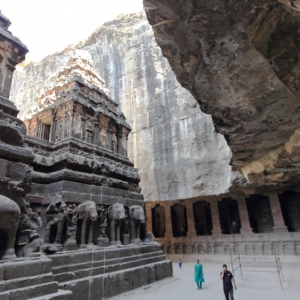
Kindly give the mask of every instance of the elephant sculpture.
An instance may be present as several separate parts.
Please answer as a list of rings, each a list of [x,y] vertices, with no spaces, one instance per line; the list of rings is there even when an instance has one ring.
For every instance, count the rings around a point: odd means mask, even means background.
[[[0,259],[12,259],[16,258],[14,246],[15,244],[16,234],[18,227],[20,219],[21,213],[20,207],[11,199],[4,196],[0,195],[0,238],[1,242],[0,249]]]
[[[142,242],[141,241],[140,237],[141,235],[141,227],[142,225],[145,221],[145,216],[144,211],[142,207],[138,205],[132,205],[129,209],[130,228],[130,232],[131,242],[136,243]]]
[[[77,211],[78,222],[79,242],[80,248],[85,248],[86,246],[86,240],[88,245],[93,245],[94,237],[94,231],[95,223],[97,222],[98,218],[98,208],[95,203],[96,202],[90,201],[86,201],[78,206]]]
[[[124,205],[119,203],[115,203],[115,204],[109,207],[108,210],[108,214],[110,222],[110,244],[113,245],[117,244],[118,245],[122,244],[120,238],[122,221],[125,219],[125,210]]]

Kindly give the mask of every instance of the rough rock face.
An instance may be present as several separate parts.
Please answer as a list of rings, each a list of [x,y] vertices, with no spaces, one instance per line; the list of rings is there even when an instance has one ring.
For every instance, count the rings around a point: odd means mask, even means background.
[[[56,53],[37,63],[31,63],[24,68],[16,71],[11,94],[11,98],[21,111],[21,119],[25,116],[37,99],[42,97],[55,83],[55,75],[66,68],[73,48],[80,48],[89,52],[92,56],[94,67],[106,82],[106,86],[111,93],[111,97],[118,103],[132,129],[128,142],[128,156],[139,169],[141,180],[140,185],[146,201],[184,199],[201,195],[218,194],[228,191],[230,186],[231,168],[229,164],[231,157],[231,153],[222,134],[215,133],[211,117],[201,112],[196,102],[189,92],[179,85],[166,59],[162,57],[161,51],[154,40],[153,32],[143,13],[123,16],[98,28],[87,40],[66,49],[61,53]]]
[[[148,19],[154,31],[156,40],[176,75],[179,82],[191,92],[199,103],[203,111],[212,115],[216,131],[224,135],[233,153],[232,164],[235,168],[242,171],[252,187],[267,186],[279,186],[299,181],[299,129],[300,125],[299,76],[300,65],[299,61],[300,27],[299,1],[271,0],[235,1],[175,0],[144,0],[144,5]]]

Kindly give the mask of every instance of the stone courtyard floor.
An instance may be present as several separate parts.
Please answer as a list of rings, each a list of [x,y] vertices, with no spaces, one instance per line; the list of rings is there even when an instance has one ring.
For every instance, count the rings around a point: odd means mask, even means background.
[[[204,268],[205,282],[202,290],[197,290],[196,285],[193,280],[194,263],[189,262],[187,263],[183,262],[183,268],[180,270],[177,263],[173,263],[173,277],[168,278],[160,281],[137,289],[133,291],[127,292],[111,298],[114,300],[127,299],[150,300],[178,300],[176,299],[191,300],[201,299],[210,300],[225,300],[222,288],[222,281],[218,278],[222,268],[222,263],[210,262],[202,262]],[[282,291],[279,281],[278,274],[270,272],[255,272],[260,268],[252,267],[245,267],[243,273],[243,281],[241,278],[239,270],[236,271],[235,276],[237,285],[237,289],[234,293],[235,300],[280,300],[296,300],[300,299],[300,261],[295,261],[294,263],[290,262],[282,263],[284,282]],[[274,271],[276,268],[261,268],[262,271],[270,270]],[[230,261],[226,261],[228,268],[231,271]]]

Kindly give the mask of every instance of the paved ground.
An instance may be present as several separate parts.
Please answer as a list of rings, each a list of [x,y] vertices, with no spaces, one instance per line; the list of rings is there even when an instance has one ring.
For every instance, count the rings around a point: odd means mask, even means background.
[[[112,298],[114,300],[128,299],[149,300],[175,300],[179,299],[188,300],[195,300],[199,299],[212,300],[224,300],[225,298],[222,289],[222,282],[219,278],[219,274],[222,269],[222,264],[213,262],[203,262],[204,267],[205,283],[202,290],[198,290],[193,280],[194,263],[187,263],[183,262],[183,268],[180,270],[177,263],[173,263],[173,277],[165,279],[161,281],[117,296]],[[279,281],[278,274],[271,272],[257,272],[257,270],[268,271],[275,271],[275,267],[265,267],[260,264],[251,263],[250,265],[244,268],[242,281],[239,270],[235,274],[237,286],[237,290],[234,292],[235,300],[284,300],[296,300],[300,299],[300,262],[294,263],[283,263],[282,265],[284,280],[282,291]],[[230,262],[226,262],[230,271]]]

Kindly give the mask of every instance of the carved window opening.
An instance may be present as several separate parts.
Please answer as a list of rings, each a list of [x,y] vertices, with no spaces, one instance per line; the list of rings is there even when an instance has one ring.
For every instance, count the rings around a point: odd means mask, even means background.
[[[212,219],[210,203],[209,203],[205,201],[198,201],[193,204],[194,217],[196,234],[199,236],[210,235],[212,234],[212,230],[213,228],[212,223]]]
[[[152,227],[154,236],[158,238],[163,238],[165,234],[166,228],[165,222],[166,224],[165,217],[165,208],[162,206],[158,204],[153,208],[151,209],[152,221]]]
[[[223,234],[238,234],[240,233],[241,223],[239,213],[238,204],[237,200],[235,200],[231,198],[225,198],[218,202],[218,205],[219,217],[222,233]]]
[[[272,232],[274,224],[273,217],[270,204],[269,199],[267,196],[259,195],[251,195],[250,197],[246,199],[248,213],[249,217],[250,225],[252,227],[252,231],[255,233],[265,233]]]
[[[298,193],[291,191],[287,191],[280,195],[279,196],[280,204],[285,224],[287,227],[288,231],[293,232],[300,232],[300,193]]]
[[[181,204],[173,204],[175,205],[171,206],[171,214],[173,237],[178,237],[187,236],[188,227],[187,224],[187,218],[186,209],[185,205]]]

